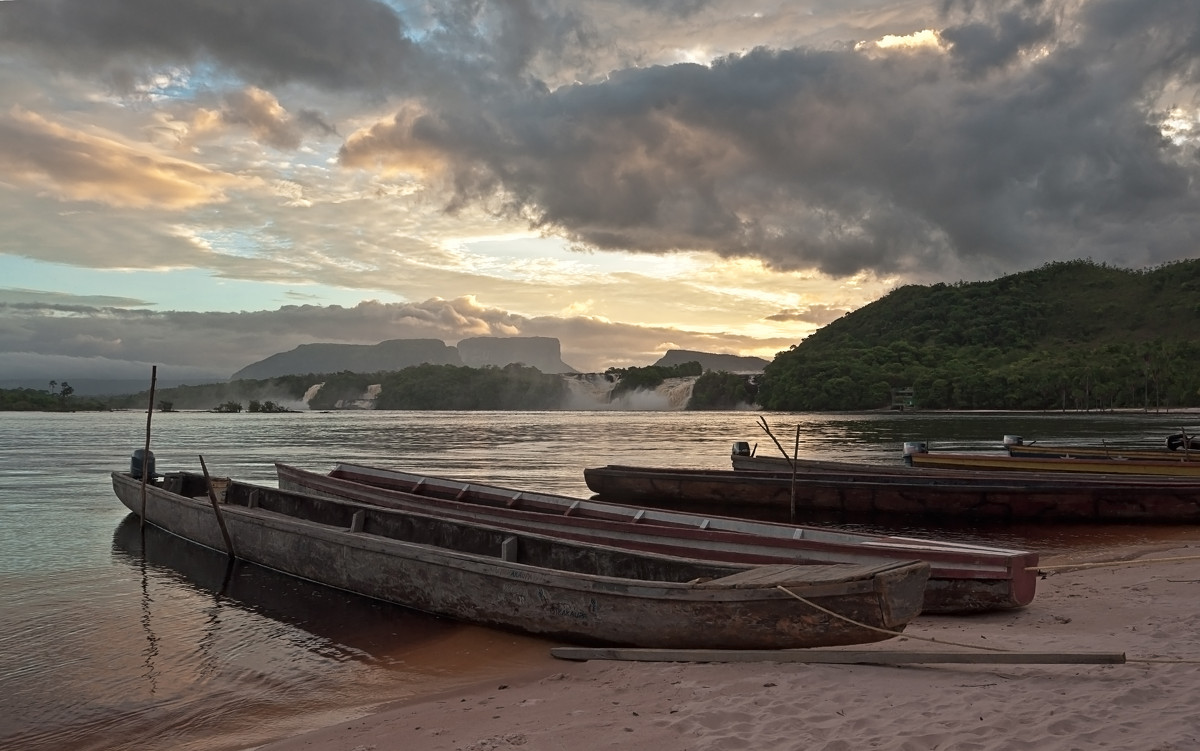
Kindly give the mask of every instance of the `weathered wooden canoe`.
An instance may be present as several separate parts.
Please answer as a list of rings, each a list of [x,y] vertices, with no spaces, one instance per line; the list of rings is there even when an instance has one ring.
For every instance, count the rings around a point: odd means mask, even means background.
[[[1037,553],[962,543],[860,533],[827,528],[772,523],[643,508],[428,476],[396,470],[342,463],[327,475],[276,463],[280,486],[284,489],[363,502],[611,546],[714,560],[748,563],[881,563],[919,559],[929,563],[932,571],[924,594],[923,612],[960,613],[1014,608],[1026,605],[1035,597]]]
[[[757,454],[740,454],[735,452],[731,454],[731,464],[734,469],[738,470],[792,474],[794,464],[797,474],[837,475],[844,476],[859,476],[865,474],[881,474],[913,476],[914,469],[897,458],[894,464],[847,462],[832,460],[818,460],[802,458],[790,459],[786,457]]]
[[[1186,485],[1197,483],[1195,478],[1167,476],[1146,477],[1134,474],[1115,474],[1079,472],[1068,475],[1051,470],[1040,472],[975,469],[950,466],[915,466],[899,459],[893,464],[869,462],[848,462],[800,458],[795,460],[767,455],[741,455],[731,454],[731,464],[735,470],[791,475],[807,479],[852,480],[861,481],[877,477],[887,480],[894,477],[931,480],[966,480],[974,484],[989,481],[1005,485],[1016,483],[1060,483],[1064,482],[1109,485],[1120,483],[1142,484],[1147,482]]]
[[[698,504],[714,505],[727,515],[737,515],[758,508],[789,509],[795,486],[795,504],[799,513],[824,512],[854,516],[890,514],[920,515],[929,518],[1028,521],[1200,523],[1200,484],[1184,478],[1101,478],[1061,476],[1056,479],[1030,478],[1021,473],[984,473],[977,477],[966,474],[943,476],[934,472],[919,474],[798,474],[794,479],[789,473],[611,466],[584,469],[586,484],[602,499],[671,508],[689,508]]]
[[[575,642],[660,647],[739,649],[812,647],[874,642],[896,634],[919,613],[930,566],[918,561],[870,565],[737,565],[625,550],[241,483],[231,481],[218,508],[239,558],[299,577],[438,615]],[[145,520],[187,540],[220,550],[225,548],[220,526],[203,477],[190,473],[173,473],[145,486]],[[119,471],[111,477],[116,496],[134,513],[142,513],[141,481]]]
[[[1185,460],[1182,453],[1178,459],[1145,459],[1118,457],[1055,457],[1049,456],[1027,457],[1005,454],[925,452],[911,454],[905,458],[916,468],[981,470],[987,471],[1079,473],[1200,478],[1200,462]]]

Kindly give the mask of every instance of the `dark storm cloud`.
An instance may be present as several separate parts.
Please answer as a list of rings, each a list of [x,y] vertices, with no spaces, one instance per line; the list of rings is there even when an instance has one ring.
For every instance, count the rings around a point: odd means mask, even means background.
[[[645,4],[456,0],[424,4],[408,24],[391,6],[369,0],[45,0],[0,2],[0,42],[66,70],[134,83],[154,65],[205,63],[252,86],[224,100],[232,122],[250,127],[264,143],[295,149],[305,128],[334,133],[324,116],[299,108],[291,118],[272,109],[273,99],[245,94],[297,81],[340,93],[402,94],[406,99],[395,119],[346,137],[342,166],[371,169],[381,165],[442,178],[449,209],[482,206],[594,248],[660,253],[700,249],[731,257],[755,257],[774,269],[817,269],[838,277],[869,271],[921,278],[991,276],[1057,259],[1084,257],[1136,267],[1191,255],[1200,223],[1195,147],[1165,138],[1160,126],[1172,104],[1194,110],[1200,66],[1200,4],[1190,0],[950,0],[929,5],[928,25],[940,29],[944,50],[830,44],[822,49],[761,47],[705,65],[683,64],[620,68],[580,84],[558,87],[546,74],[556,63],[593,71],[597,60],[665,59],[661,49],[635,49],[611,59],[603,50],[626,41],[613,35],[617,16],[635,17],[662,31],[664,49],[705,48],[704,21],[740,14],[736,5],[688,0]],[[642,45],[656,34],[640,29]]]
[[[968,20],[960,25],[951,26],[943,31],[942,38],[951,45],[951,54],[970,76],[977,76],[1001,68],[1015,61],[1019,54],[1033,45],[1049,41],[1056,27],[1051,17],[1045,14],[1045,4],[1039,0],[1008,7],[999,3],[992,18],[986,20]],[[980,3],[980,11],[986,12],[989,7]]]
[[[79,73],[105,72],[115,83],[136,81],[143,63],[176,64],[209,61],[262,85],[298,80],[326,87],[356,86],[367,88],[403,78],[414,54],[399,17],[387,5],[371,0],[170,0],[13,0],[0,3],[0,42],[37,51],[46,60]]]
[[[1161,96],[1196,82],[1200,3],[1097,0],[1089,3],[1022,2],[951,4],[943,36],[949,50],[756,50],[705,66],[684,64],[617,71],[603,82],[546,90],[494,91],[476,101],[425,99],[422,109],[348,138],[341,160],[351,166],[435,156],[454,195],[448,206],[495,205],[497,194],[505,197],[504,211],[589,246],[656,253],[704,248],[726,256],[752,256],[780,269],[815,267],[838,277],[862,271],[922,275],[1002,272],[1056,258],[1089,257],[1141,266],[1190,254],[1200,218],[1193,185],[1199,174],[1192,149],[1163,138]]]

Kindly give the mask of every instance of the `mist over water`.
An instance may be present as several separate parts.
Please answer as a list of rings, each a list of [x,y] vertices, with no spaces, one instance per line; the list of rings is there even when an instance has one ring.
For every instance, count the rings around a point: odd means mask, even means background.
[[[92,414],[0,413],[0,697],[0,747],[36,751],[55,749],[241,749],[349,715],[377,703],[492,677],[534,664],[550,663],[549,642],[455,623],[350,595],[244,564],[141,525],[125,511],[112,492],[108,472],[128,468],[130,454],[145,441],[145,412]],[[748,439],[762,453],[779,453],[756,423],[763,415],[784,447],[806,457],[898,463],[904,441],[926,440],[934,450],[1000,450],[1003,434],[1019,434],[1029,441],[1159,445],[1165,436],[1196,425],[1181,415],[939,414],[765,414],[753,412],[602,411],[528,413],[356,412],[268,414],[154,413],[151,443],[159,471],[198,470],[201,455],[212,473],[274,486],[276,460],[323,472],[339,460],[381,465],[438,475],[585,497],[584,467],[611,464],[728,468],[730,443]],[[966,527],[951,530],[900,525],[886,530],[1025,546],[1048,552],[1158,539],[1180,531],[1147,527],[1052,528]]]

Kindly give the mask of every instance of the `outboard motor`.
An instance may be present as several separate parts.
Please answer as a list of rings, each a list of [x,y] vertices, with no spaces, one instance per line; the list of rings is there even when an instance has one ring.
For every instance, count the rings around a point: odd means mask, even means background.
[[[752,455],[749,443],[745,441],[738,441],[733,443],[731,453],[734,456],[744,456],[748,457]]]
[[[1023,440],[1021,436],[1017,435],[1005,435],[1003,438],[1003,444],[1005,447],[1014,446],[1019,446],[1023,445]]]
[[[922,441],[913,441],[903,443],[903,460],[905,464],[912,465],[912,458],[913,454],[928,453],[928,447],[926,442]]]
[[[1182,448],[1186,450],[1200,450],[1200,438],[1182,433],[1167,436],[1166,443],[1168,449],[1174,451],[1178,450]]]
[[[155,470],[155,457],[153,451],[148,452],[143,449],[137,449],[132,454],[130,466],[130,473],[133,479],[142,479],[143,468],[145,468],[147,480],[152,480],[158,477]]]

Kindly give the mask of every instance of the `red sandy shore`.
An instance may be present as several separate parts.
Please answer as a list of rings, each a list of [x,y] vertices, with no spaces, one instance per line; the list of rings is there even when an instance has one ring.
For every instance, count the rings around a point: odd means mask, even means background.
[[[1057,569],[1040,581],[1037,600],[1022,611],[962,617],[922,616],[899,638],[864,648],[883,650],[965,651],[971,645],[1027,652],[1125,652],[1126,664],[1000,665],[917,664],[901,666],[833,665],[770,662],[709,664],[547,661],[525,673],[454,692],[376,708],[372,714],[260,747],[261,751],[534,751],[568,749],[652,749],[656,751],[695,751],[703,749],[800,749],[823,751],[965,749],[1063,751],[1082,749],[1186,751],[1200,746],[1200,545],[1200,541],[1106,553],[1100,558],[1130,560],[1113,567]],[[1043,566],[1083,563],[1061,559],[1043,561]]]

